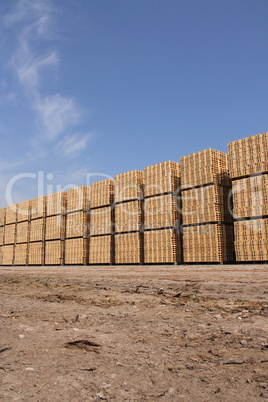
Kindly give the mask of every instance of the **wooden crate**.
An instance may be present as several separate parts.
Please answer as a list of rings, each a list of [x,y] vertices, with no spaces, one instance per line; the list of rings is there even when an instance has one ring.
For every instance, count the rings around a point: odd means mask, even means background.
[[[68,265],[75,264],[79,264],[83,265],[88,263],[88,239],[82,238],[77,238],[75,239],[66,239],[65,242],[65,264]]]
[[[45,196],[40,196],[31,200],[31,219],[34,220],[32,219],[44,218],[46,215],[46,209],[47,197]]]
[[[46,241],[45,244],[45,265],[60,265],[64,264],[64,241],[58,240],[54,241]]]
[[[115,264],[139,264],[143,263],[143,247],[141,234],[137,232],[133,233],[115,234]]]
[[[114,200],[114,180],[110,179],[106,179],[93,183],[92,183],[91,187],[90,204],[90,208],[96,208],[106,206],[113,204]]]
[[[6,209],[5,224],[7,225],[12,223],[16,223],[17,219],[17,204],[13,204],[6,207]]]
[[[25,244],[16,244],[14,250],[14,265],[27,265],[28,261],[28,243],[23,243]]]
[[[29,253],[28,260],[28,265],[44,265],[44,242],[38,241],[40,242],[37,242],[29,243],[29,250],[28,255]]]
[[[66,215],[66,238],[79,237],[88,237],[89,233],[89,216],[88,212],[84,211],[80,211],[78,212],[70,213]]]
[[[230,171],[230,175],[231,179],[240,178],[244,176],[256,174],[264,172],[268,172],[268,160],[267,156],[268,152],[268,132],[244,138],[242,140],[238,140],[228,143],[228,150]]]
[[[98,236],[90,237],[89,250],[89,263],[92,265],[104,264],[108,265],[113,264],[114,253],[113,246],[113,236],[109,235],[104,235],[106,236]]]
[[[145,231],[144,234],[144,263],[147,264],[178,263],[182,262],[181,236],[173,229],[163,229],[159,230]]]
[[[25,201],[24,201],[17,204],[17,222],[20,222],[27,221],[30,219],[31,207],[31,201],[29,200]]]
[[[144,194],[144,171],[135,170],[124,173],[115,176],[115,201],[116,203],[129,200],[143,199]]]
[[[50,216],[46,218],[45,229],[45,240],[54,240],[59,239],[57,240],[64,239],[65,237],[65,216],[59,215],[55,216]]]
[[[13,265],[14,253],[14,245],[6,245],[2,246],[2,265],[4,266],[8,266]]]
[[[16,244],[19,243],[27,243],[29,240],[29,223],[30,222],[27,221],[23,222],[17,223],[16,232]]]
[[[179,192],[180,190],[181,181],[180,164],[176,162],[171,161],[167,161],[149,166],[144,168],[144,196],[146,197],[158,195],[170,192]]]
[[[87,186],[80,186],[68,190],[67,193],[67,206],[66,213],[83,210],[84,211],[88,211],[90,204],[90,198],[91,188]]]
[[[181,195],[182,199],[182,216],[183,224],[186,225],[211,222],[223,222],[228,223],[233,221],[232,212],[232,194],[231,189],[222,186],[214,185],[208,185],[210,186],[205,186],[182,191]]]
[[[129,201],[121,203],[115,205],[115,233],[127,232],[136,231],[140,231],[142,228],[143,219],[142,218],[143,214],[142,213],[142,201],[134,200],[136,201]]]
[[[30,231],[29,240],[30,242],[39,241],[43,241],[45,238],[45,218],[40,218],[30,221]]]
[[[52,193],[46,196],[47,200],[46,199],[47,204],[46,209],[46,216],[49,216],[61,214],[65,214],[66,210],[67,200],[67,196],[66,192],[60,191],[58,192]]]
[[[181,179],[182,189],[186,189],[202,185],[214,183],[215,184],[220,184],[226,186],[231,186],[231,183],[229,173],[228,155],[222,152],[209,148],[209,149],[201,151],[191,154],[187,156],[181,157],[180,161],[181,171]]]
[[[0,211],[0,227],[5,225],[5,224],[6,208],[1,208]]]
[[[11,244],[15,244],[15,238],[16,228],[16,224],[9,224],[4,227],[4,244],[6,245]]]
[[[161,195],[162,196],[151,197],[144,200],[144,226],[145,230],[150,229],[154,229],[172,227],[179,227],[181,219],[180,214],[180,208],[177,203],[177,199],[175,195],[171,194]]]

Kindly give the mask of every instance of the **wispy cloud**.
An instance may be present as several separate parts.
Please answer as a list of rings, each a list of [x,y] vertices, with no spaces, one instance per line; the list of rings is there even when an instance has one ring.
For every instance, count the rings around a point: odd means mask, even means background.
[[[36,115],[37,126],[39,131],[39,137],[48,142],[55,141],[63,142],[65,156],[76,155],[79,151],[84,149],[88,139],[88,134],[78,138],[76,134],[69,134],[73,129],[81,123],[82,114],[73,97],[57,93],[53,95],[46,95],[42,84],[42,80],[48,72],[53,73],[55,67],[60,68],[60,58],[56,50],[52,48],[47,51],[38,50],[48,47],[48,39],[52,36],[53,28],[53,21],[54,13],[49,0],[19,0],[11,13],[5,16],[4,21],[5,25],[9,27],[16,25],[17,29],[17,47],[10,61],[10,66],[17,76],[18,82],[26,97],[33,111]],[[40,46],[42,44],[46,46]]]
[[[67,127],[69,130],[74,126],[79,123],[80,114],[74,103],[74,99],[64,97],[59,94],[48,97],[38,99],[34,107],[38,113],[39,121],[41,125],[41,130],[45,136],[49,141],[54,139],[66,131]]]
[[[62,151],[66,157],[73,157],[75,156],[86,147],[88,141],[91,136],[90,134],[82,135],[82,137],[79,133],[72,135],[65,138],[59,143],[59,147]]]

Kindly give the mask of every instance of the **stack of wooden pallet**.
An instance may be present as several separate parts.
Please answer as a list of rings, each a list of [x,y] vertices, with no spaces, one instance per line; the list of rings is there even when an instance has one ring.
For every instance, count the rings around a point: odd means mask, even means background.
[[[230,167],[230,174],[232,179],[234,215],[235,222],[234,226],[235,230],[235,248],[237,261],[268,261],[268,241],[267,230],[268,208],[268,132],[265,133],[260,134],[232,142],[228,144]]]
[[[115,204],[115,233],[138,232],[140,232],[142,228],[142,200],[135,200],[133,201],[123,202]]]
[[[117,203],[125,201],[134,200],[141,200],[145,197],[143,196],[144,188],[144,171],[134,170],[132,171],[126,172],[115,176],[115,202]]]
[[[59,191],[55,193],[49,194],[47,197],[46,218],[45,231],[45,265],[60,265],[64,264],[64,245],[66,224],[65,223],[66,219],[65,215],[67,203],[67,196],[66,192]]]
[[[67,193],[62,191],[57,191],[59,192],[52,193],[46,196],[46,216],[64,215],[66,213],[67,201]]]
[[[17,215],[16,234],[15,238],[14,259],[14,265],[27,265],[28,261],[28,253],[29,231],[29,221],[31,210],[31,200],[26,200],[28,201],[21,202],[17,204]]]
[[[232,204],[230,188],[214,184],[203,186],[190,189],[182,192],[183,208],[183,223],[187,225],[199,223],[219,222],[232,223],[232,215],[230,212],[230,208],[232,208]]]
[[[142,240],[140,232],[132,232],[126,233],[115,234],[115,260],[116,264],[140,264],[143,259],[143,249]]]
[[[10,245],[4,245],[2,248],[2,265],[4,266],[8,266],[13,265],[14,257],[14,244]]]
[[[48,265],[63,265],[64,263],[64,241],[57,240],[55,241],[46,241],[45,246],[45,264]]]
[[[207,149],[181,158],[182,204],[183,234],[183,250],[184,262],[222,262],[234,261],[232,212],[230,199],[231,185],[228,168],[228,156],[222,152],[211,149]]]
[[[112,206],[105,206],[103,207],[98,208],[94,209],[91,209],[90,214],[90,232],[91,236],[110,235],[111,235],[112,231]]]
[[[146,264],[157,263],[177,263],[182,261],[180,227],[181,223],[180,210],[180,197],[179,199],[181,181],[180,176],[180,164],[172,161],[167,161],[144,168],[145,183],[144,190],[145,195],[144,206],[144,261]]]
[[[67,191],[67,202],[66,225],[65,248],[65,264],[88,264],[88,247],[89,225],[89,211],[91,188],[86,186],[80,186]]]
[[[141,171],[136,170],[123,173],[115,176],[115,223],[114,227],[115,237],[115,260],[116,264],[138,264],[143,263],[143,240],[142,236],[143,216],[143,201],[144,179],[144,173]],[[126,247],[126,244],[130,244],[131,245]]]
[[[144,260],[146,264],[172,263],[174,264],[181,261],[181,248],[177,246],[180,244],[181,237],[176,229],[169,228],[171,229],[166,229],[147,231],[144,232]]]
[[[90,201],[91,187],[85,186],[78,186],[67,191],[67,196],[66,213],[68,213],[77,211],[81,211],[88,212],[90,205]]]
[[[185,189],[194,187],[201,186],[211,183],[215,183],[230,187],[231,182],[230,181],[228,159],[228,155],[222,152],[210,148],[205,150],[198,152],[185,156],[180,159],[181,164],[181,168],[182,186]]]
[[[179,191],[180,185],[180,178],[181,174],[180,169],[180,164],[176,162],[171,161],[167,161],[145,167],[144,172],[144,197],[154,196],[158,194],[175,193]]]
[[[4,233],[5,215],[5,208],[1,208],[0,211],[0,267],[2,264],[3,247],[4,243]]]
[[[41,196],[33,199],[31,202],[30,226],[29,241],[28,265],[44,265],[44,246],[45,236],[46,218],[45,220],[46,214],[46,206],[47,196]]]
[[[114,263],[114,236],[110,235],[105,235],[101,236],[94,236],[90,238],[90,246],[89,261],[91,265],[101,265],[99,264],[109,265]]]
[[[44,218],[46,215],[46,211],[47,197],[45,196],[40,196],[31,200],[31,209],[30,218],[31,220],[40,218]]]
[[[2,248],[4,244],[4,234],[5,216],[6,210],[5,208],[1,208],[0,211],[0,267],[2,264],[2,253],[3,249]]]
[[[239,140],[233,141],[228,144],[228,150],[230,170],[230,175],[231,179],[236,179],[265,172],[268,172],[268,160],[267,156],[268,152],[268,141],[267,137],[268,133],[267,132],[252,136]]]
[[[105,179],[91,184],[90,209],[91,208],[92,209],[109,205],[112,205],[114,201],[114,180],[112,179]]]
[[[91,185],[90,222],[90,235],[89,258],[89,264],[114,264],[114,242],[112,229],[113,227],[113,213],[114,191],[114,181],[111,179],[107,179],[94,183]]]
[[[13,204],[11,205],[6,207],[5,212],[5,218],[4,235],[2,251],[2,264],[5,265],[13,265],[14,261],[14,255],[15,245],[16,233],[17,211],[17,204]]]

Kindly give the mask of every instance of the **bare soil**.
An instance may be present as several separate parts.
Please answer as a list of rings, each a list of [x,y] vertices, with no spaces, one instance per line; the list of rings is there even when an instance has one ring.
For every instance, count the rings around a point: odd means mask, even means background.
[[[1,267],[0,284],[0,399],[7,401],[221,401],[259,401],[268,400],[268,265],[257,265],[164,266],[110,267]]]

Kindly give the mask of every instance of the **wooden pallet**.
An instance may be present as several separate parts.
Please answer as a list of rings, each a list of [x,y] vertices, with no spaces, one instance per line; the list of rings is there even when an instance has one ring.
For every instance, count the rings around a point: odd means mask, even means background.
[[[68,190],[67,193],[67,202],[66,211],[67,213],[81,210],[88,211],[90,204],[90,199],[91,187],[87,186],[80,186]]]
[[[181,163],[181,180],[182,188],[185,189],[206,184],[213,183],[219,184],[227,186],[231,186],[229,174],[228,155],[224,153],[210,148],[187,156],[181,157],[180,161]]]
[[[54,241],[46,241],[45,244],[45,265],[60,265],[64,264],[64,241],[56,240]]]
[[[88,237],[89,233],[89,214],[85,211],[80,211],[78,212],[70,213],[66,215],[66,232],[65,237],[67,238],[80,237]]]
[[[28,265],[44,265],[44,242],[32,242],[34,243],[29,243],[28,260]]]
[[[175,195],[171,194],[157,196],[144,199],[144,229],[154,229],[179,226],[181,220],[180,215],[180,209],[178,207]]]
[[[104,235],[106,236],[100,236],[92,237],[90,238],[89,251],[89,263],[92,265],[104,264],[108,265],[113,263],[113,256],[114,252],[113,247],[113,236],[109,235]]]
[[[41,218],[46,216],[46,211],[47,197],[45,196],[40,196],[31,200],[31,219],[36,219]]]
[[[13,265],[14,255],[14,244],[10,245],[6,245],[2,246],[2,265],[4,266],[8,266]]]
[[[46,216],[50,216],[62,214],[65,214],[66,210],[67,200],[67,196],[66,192],[60,191],[58,192],[52,193],[48,195],[47,194],[46,200],[47,204],[46,209]]]
[[[232,179],[259,173],[264,172],[268,172],[268,160],[267,156],[268,152],[268,132],[248,137],[241,140],[233,141],[228,144],[228,148],[230,171],[230,176]]]
[[[1,208],[0,211],[0,228],[2,225],[3,227],[5,223],[6,209],[7,208]]]
[[[139,199],[143,199],[144,185],[144,171],[134,170],[132,171],[126,172],[115,176],[115,201],[116,203],[129,200]]]
[[[8,224],[10,225],[5,225],[4,230],[4,245],[12,244],[16,243],[15,242],[16,224]]]
[[[143,263],[143,247],[141,239],[141,234],[137,232],[133,233],[115,234],[115,264],[139,264]]]
[[[39,218],[30,221],[30,231],[29,240],[30,242],[39,241],[43,241],[45,238],[45,218]]]
[[[17,204],[17,222],[20,222],[27,221],[30,219],[31,207],[31,201],[29,200],[25,201],[24,201]]]
[[[143,222],[142,217],[142,202],[137,200],[133,201],[129,201],[121,203],[115,205],[115,219],[114,232],[117,233],[136,231],[141,230],[141,226]]]
[[[16,244],[14,250],[14,265],[27,265],[28,261],[28,243],[23,243],[25,244]]]
[[[66,265],[79,264],[83,265],[88,263],[88,239],[82,238],[77,238],[73,239],[66,239],[65,242],[65,263]]]
[[[114,201],[114,180],[110,179],[106,179],[96,182],[92,183],[91,187],[90,204],[90,208],[95,208],[112,205]]]
[[[181,239],[173,229],[162,229],[164,230],[146,231],[144,233],[144,264],[169,263],[178,263],[182,262]]]
[[[27,221],[25,222],[23,222],[17,223],[16,228],[16,244],[19,243],[25,243],[29,241],[29,222]]]
[[[175,192],[180,188],[181,182],[180,164],[172,161],[168,161],[145,167],[144,172],[144,197],[148,197],[171,192]]]
[[[111,234],[112,232],[112,210],[111,206],[107,206],[109,207],[101,207],[90,211],[90,235],[93,236],[97,236],[107,234]]]
[[[56,215],[58,216],[50,216],[46,218],[45,229],[45,240],[49,240],[64,239],[65,237],[65,216],[61,215]]]
[[[17,204],[13,204],[6,207],[5,221],[6,226],[7,224],[16,223],[17,219]]]

